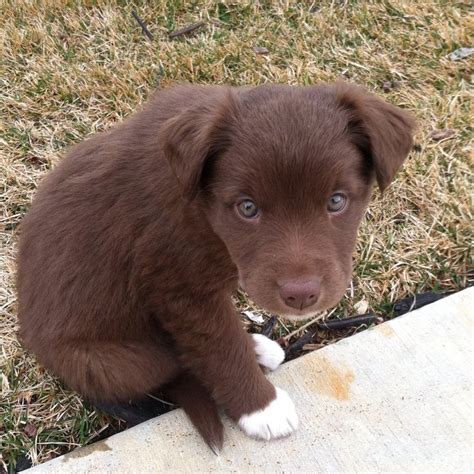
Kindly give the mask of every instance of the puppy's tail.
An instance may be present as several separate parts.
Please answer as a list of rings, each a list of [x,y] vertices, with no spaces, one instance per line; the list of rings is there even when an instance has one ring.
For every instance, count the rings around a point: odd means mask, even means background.
[[[189,418],[210,448],[217,456],[223,445],[223,440],[224,430],[223,425],[219,416],[217,405],[208,392],[191,374],[183,373],[166,386],[163,391],[170,400],[182,407]]]

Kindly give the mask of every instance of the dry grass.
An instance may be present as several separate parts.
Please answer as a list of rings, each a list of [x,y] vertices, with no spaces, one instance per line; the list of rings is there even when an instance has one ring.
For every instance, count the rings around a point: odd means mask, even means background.
[[[163,87],[182,80],[200,83],[257,84],[267,82],[310,84],[346,77],[415,112],[420,124],[416,150],[388,193],[382,197],[377,192],[361,230],[352,291],[335,311],[338,316],[349,315],[357,301],[366,300],[372,310],[385,311],[396,298],[427,289],[455,289],[466,286],[472,205],[470,201],[472,158],[469,154],[470,121],[469,84],[471,59],[453,63],[445,55],[468,44],[468,2],[354,1],[294,2],[214,2],[206,1],[107,2],[19,1],[0,2],[2,23],[1,86],[2,121],[1,156],[1,205],[0,398],[0,465],[12,469],[19,457],[27,454],[36,463],[87,442],[112,422],[86,406],[77,395],[68,391],[20,348],[15,335],[14,263],[16,227],[26,211],[40,179],[59,160],[68,145],[107,128],[132,112],[149,94],[161,69]],[[207,24],[191,36],[169,41],[166,32],[203,19]],[[133,7],[147,23],[155,39],[150,43],[131,16]],[[436,142],[429,137],[433,129],[454,128],[454,138]],[[253,46],[267,47],[269,55],[255,55]],[[279,325],[276,331],[282,336],[296,327]],[[383,92],[382,83],[396,81],[398,87]]]

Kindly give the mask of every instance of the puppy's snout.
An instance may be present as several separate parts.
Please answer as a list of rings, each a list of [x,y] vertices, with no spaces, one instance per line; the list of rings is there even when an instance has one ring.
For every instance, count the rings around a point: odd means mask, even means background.
[[[320,294],[320,283],[314,280],[306,281],[299,281],[295,280],[286,282],[280,286],[280,295],[285,304],[290,307],[301,310],[316,303]]]

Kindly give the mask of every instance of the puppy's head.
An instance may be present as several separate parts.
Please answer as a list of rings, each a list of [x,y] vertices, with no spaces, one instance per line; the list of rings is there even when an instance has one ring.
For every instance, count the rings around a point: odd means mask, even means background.
[[[241,90],[222,88],[214,89],[202,104],[185,111],[165,124],[161,134],[165,152],[187,198],[198,200],[213,229],[225,244],[238,270],[241,285],[256,302],[268,310],[286,316],[302,317],[333,306],[341,298],[350,279],[352,255],[358,226],[366,208],[374,180],[383,191],[390,183],[411,148],[414,122],[408,114],[355,86],[339,84],[332,86],[303,87],[267,86]]]

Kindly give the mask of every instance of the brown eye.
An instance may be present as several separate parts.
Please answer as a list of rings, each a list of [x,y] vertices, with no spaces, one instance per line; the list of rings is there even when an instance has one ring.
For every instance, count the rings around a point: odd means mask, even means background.
[[[252,200],[248,199],[247,200],[241,201],[237,206],[238,211],[241,216],[246,219],[250,219],[255,218],[258,214],[259,210],[255,203]]]
[[[347,198],[344,194],[340,193],[334,193],[330,198],[327,204],[327,210],[332,213],[336,213],[342,211],[345,207],[347,203]]]

